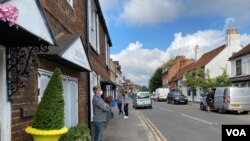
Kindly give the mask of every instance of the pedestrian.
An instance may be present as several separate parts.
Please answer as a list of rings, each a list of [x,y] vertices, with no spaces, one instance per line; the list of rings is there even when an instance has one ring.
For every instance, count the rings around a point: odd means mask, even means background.
[[[102,141],[102,138],[104,130],[106,126],[107,118],[107,114],[110,109],[109,107],[104,101],[101,97],[101,96],[103,93],[100,86],[95,86],[94,85],[93,90],[95,94],[93,98],[92,104],[93,108],[93,120],[94,134],[93,141]]]
[[[123,116],[122,104],[123,106],[123,99],[124,99],[121,93],[120,93],[117,100],[117,104],[119,111],[119,115],[122,114]]]
[[[125,114],[124,119],[127,119],[129,114],[128,111],[129,101],[129,97],[127,93],[127,91],[125,91],[124,94],[124,101],[123,99],[124,103],[123,106],[124,104],[124,112]]]

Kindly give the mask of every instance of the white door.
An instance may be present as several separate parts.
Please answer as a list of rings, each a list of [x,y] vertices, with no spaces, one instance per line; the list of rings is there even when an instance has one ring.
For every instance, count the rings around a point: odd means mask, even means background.
[[[0,141],[10,141],[11,139],[11,106],[10,102],[7,101],[7,95],[6,78],[6,57],[5,50],[4,48],[0,46]]]

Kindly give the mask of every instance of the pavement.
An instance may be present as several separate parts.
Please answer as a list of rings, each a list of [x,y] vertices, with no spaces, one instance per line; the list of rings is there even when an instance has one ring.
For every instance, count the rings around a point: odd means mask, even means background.
[[[161,139],[161,134],[155,127],[140,111],[141,110],[135,110],[132,108],[132,104],[130,104],[129,107],[129,118],[125,120],[123,115],[119,115],[118,108],[114,107],[112,110],[114,114],[114,118],[109,122],[107,127],[104,132],[103,140],[106,141],[167,141]]]

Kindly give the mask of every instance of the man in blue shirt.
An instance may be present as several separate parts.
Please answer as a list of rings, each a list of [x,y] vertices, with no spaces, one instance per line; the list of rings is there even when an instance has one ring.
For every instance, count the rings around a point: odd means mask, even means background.
[[[93,98],[92,105],[93,103],[93,114],[94,114],[93,118],[94,134],[94,138],[93,136],[94,141],[102,141],[102,138],[104,130],[106,126],[107,116],[107,114],[110,109],[110,108],[104,101],[101,97],[101,96],[103,93],[100,86],[95,86],[93,89],[93,90],[95,94]]]

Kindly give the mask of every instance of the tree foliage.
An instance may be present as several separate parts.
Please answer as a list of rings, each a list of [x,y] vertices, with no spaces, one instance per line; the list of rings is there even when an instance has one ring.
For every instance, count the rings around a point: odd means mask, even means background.
[[[162,67],[158,67],[155,71],[153,75],[151,77],[149,81],[149,87],[148,85],[150,93],[151,92],[156,90],[154,89],[160,88],[158,87],[162,87],[162,72],[163,68]]]
[[[60,76],[62,71],[58,68],[56,68],[45,90],[44,94],[40,103],[39,104],[33,119],[32,127],[35,128],[43,130],[51,130],[60,129],[64,127],[64,106],[63,89],[62,80]]]
[[[148,90],[147,86],[142,86],[142,91],[148,91]]]
[[[204,72],[204,70],[199,68],[192,71],[186,73],[185,76],[186,80],[185,83],[187,86],[195,88],[196,87],[200,87],[204,89],[202,90],[207,90],[209,88],[213,87],[228,86],[229,84],[229,80],[228,75],[225,67],[223,70],[223,73],[220,75],[214,78],[211,78],[210,75],[210,71]]]

